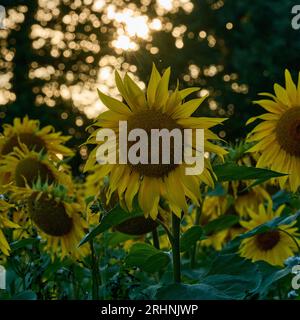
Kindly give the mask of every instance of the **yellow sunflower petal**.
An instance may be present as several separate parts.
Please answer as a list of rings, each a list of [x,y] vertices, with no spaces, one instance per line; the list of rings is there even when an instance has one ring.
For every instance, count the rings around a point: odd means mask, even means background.
[[[291,103],[289,99],[288,95],[286,91],[283,87],[278,84],[275,84],[274,86],[274,90],[277,97],[279,101],[283,103],[283,104],[288,106],[291,107]]]
[[[129,116],[131,115],[131,112],[125,104],[118,100],[108,96],[103,93],[98,89],[98,93],[99,97],[105,105],[108,108],[114,112]]]
[[[288,95],[290,102],[291,100],[292,105],[296,105],[297,103],[297,89],[295,84],[292,79],[290,72],[289,72],[286,68],[285,73],[286,88],[287,94]]]
[[[155,101],[157,88],[159,83],[161,79],[161,77],[154,63],[152,65],[152,70],[150,78],[148,85],[147,92],[147,99],[149,107],[151,107],[154,105]]]
[[[205,96],[201,98],[195,99],[194,99],[184,103],[185,104],[180,105],[175,108],[173,114],[172,112],[172,116],[174,119],[183,118],[187,118],[197,110],[198,108],[207,97],[208,95]]]

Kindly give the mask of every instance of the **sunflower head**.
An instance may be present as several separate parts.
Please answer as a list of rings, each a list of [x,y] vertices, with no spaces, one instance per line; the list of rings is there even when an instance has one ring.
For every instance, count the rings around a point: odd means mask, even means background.
[[[65,156],[72,156],[73,152],[63,144],[69,140],[69,137],[62,136],[60,132],[56,133],[52,126],[47,126],[43,128],[40,128],[40,123],[36,120],[30,120],[27,116],[23,119],[17,118],[14,119],[13,125],[5,124],[3,126],[3,134],[0,138],[0,157],[7,155],[13,152],[15,148],[20,148],[23,144],[30,150],[46,153],[54,159],[58,159],[58,155]]]
[[[107,96],[99,91],[99,96],[103,103],[107,106],[108,110],[100,114],[94,125],[96,128],[88,140],[89,144],[103,145],[96,138],[99,131],[105,127],[119,133],[119,121],[126,121],[128,132],[134,129],[143,129],[149,139],[149,133],[152,129],[166,129],[170,131],[176,129],[180,132],[184,129],[203,129],[205,143],[204,147],[206,152],[216,154],[222,158],[226,152],[220,146],[213,144],[210,140],[221,140],[210,131],[211,127],[221,123],[225,119],[211,118],[199,118],[191,116],[207,96],[185,101],[188,95],[199,90],[199,88],[191,88],[179,90],[178,85],[173,91],[169,91],[170,67],[161,76],[154,64],[145,94],[126,73],[123,81],[116,71],[116,83],[123,100],[123,102]],[[97,171],[98,180],[107,175],[109,176],[110,183],[108,191],[108,199],[115,191],[121,202],[124,202],[128,210],[131,211],[133,199],[137,197],[140,205],[146,216],[150,216],[155,219],[158,213],[158,207],[161,197],[167,200],[173,212],[180,216],[182,210],[187,212],[187,198],[198,204],[200,186],[202,182],[211,186],[214,184],[214,175],[209,160],[206,158],[204,171],[200,175],[191,176],[185,175],[185,168],[189,166],[185,163],[177,164],[174,160],[174,151],[175,145],[171,143],[168,151],[171,161],[167,164],[162,162],[162,147],[159,148],[158,157],[158,162],[153,163],[148,160],[151,159],[150,141],[148,139],[148,159],[146,163],[141,161],[133,164],[129,162],[116,164],[96,165],[96,159],[97,147],[91,152],[85,167],[86,171]],[[116,146],[122,144],[117,134]],[[127,148],[127,154],[133,144],[129,141]],[[118,153],[117,158],[121,158]]]
[[[254,211],[258,210],[258,208],[261,203],[268,202],[271,200],[271,196],[269,194],[263,186],[256,186],[251,188],[245,189],[245,184],[242,188],[240,184],[239,183],[237,189],[236,187],[236,192],[234,194],[234,207],[236,211],[240,216],[244,218],[248,217],[248,213],[249,209]]]
[[[31,218],[38,228],[50,236],[58,237],[68,235],[72,228],[72,218],[68,216],[63,203],[52,198],[49,198],[47,194],[41,194],[37,200],[37,192],[32,194],[28,201],[28,211]]]
[[[71,189],[71,180],[64,167],[60,165],[54,165],[53,162],[49,161],[45,154],[37,153],[35,151],[31,151],[23,144],[20,149],[15,149],[15,151],[4,157],[0,161],[0,175],[6,184],[10,184],[8,188],[18,187],[17,188],[31,187],[36,183],[49,185],[62,183]]]
[[[284,225],[279,229],[272,229],[242,240],[240,247],[240,254],[244,257],[253,261],[253,262],[261,260],[273,265],[283,266],[284,262],[288,257],[293,256],[298,249],[295,241],[299,242],[298,237],[297,228],[294,226],[296,222],[294,222],[288,225]],[[270,201],[266,209],[262,203],[256,211],[249,210],[250,221],[240,221],[241,225],[248,231],[275,218],[280,216],[285,206],[281,205],[275,212],[272,208],[272,202]],[[294,237],[294,240],[291,238]]]
[[[30,217],[36,227],[38,232],[46,242],[46,250],[50,252],[53,256],[57,254],[62,258],[68,255],[79,258],[87,254],[89,250],[86,244],[78,249],[78,244],[85,234],[84,230],[87,226],[82,216],[83,209],[80,205],[73,202],[67,195],[63,196],[56,196],[61,193],[52,186],[47,189],[42,191],[32,190],[31,191],[27,190],[28,195],[27,200],[27,209]]]
[[[286,85],[285,88],[276,83],[274,86],[275,95],[267,93],[260,93],[266,98],[254,102],[263,107],[268,112],[259,116],[249,119],[248,123],[251,123],[257,119],[264,120],[256,126],[248,136],[247,141],[251,143],[256,143],[249,151],[257,154],[258,158],[257,167],[266,167],[276,171],[288,174],[277,179],[281,188],[287,187],[293,191],[297,190],[300,184],[300,175],[296,173],[298,170],[300,163],[300,80],[297,86],[293,81],[290,72],[286,69],[285,74]]]
[[[19,146],[23,144],[27,146],[30,150],[33,150],[39,152],[46,149],[46,145],[43,139],[33,133],[28,133],[24,132],[24,133],[21,132],[20,134],[11,136],[3,145],[1,152],[2,155],[4,156],[12,152],[13,152],[14,148]]]

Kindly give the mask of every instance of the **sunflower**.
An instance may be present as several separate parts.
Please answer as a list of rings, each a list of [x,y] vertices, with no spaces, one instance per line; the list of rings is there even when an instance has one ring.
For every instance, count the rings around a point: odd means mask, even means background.
[[[297,222],[296,221],[288,225],[281,226],[280,229],[273,229],[242,240],[239,251],[241,256],[245,258],[250,259],[254,262],[262,260],[267,262],[272,265],[283,266],[285,260],[289,257],[294,255],[298,251],[298,247],[296,243],[300,241],[294,237],[298,237],[297,230],[294,226]],[[275,212],[272,208],[272,202],[270,201],[266,209],[262,203],[256,212],[249,210],[250,221],[240,221],[241,225],[248,231],[275,218],[280,216],[285,206],[280,206]]]
[[[92,201],[88,205],[87,212],[88,224],[99,224],[100,216],[112,213],[108,212],[113,209],[118,203],[118,196],[115,191],[108,200],[107,195],[107,191],[109,187],[109,181],[106,179],[102,180],[100,185],[98,180],[94,179],[96,175],[94,174],[90,180],[88,176],[86,183],[87,189],[92,190],[91,186],[95,183],[99,186],[101,185],[100,191],[98,197],[94,197]],[[128,235],[139,236],[144,235],[152,231],[157,228],[158,224],[150,218],[147,218],[143,216],[137,216],[135,217],[130,217],[126,220],[119,224],[114,227],[114,230]],[[159,206],[159,212],[163,211]]]
[[[232,194],[234,198],[234,202],[233,205],[236,212],[243,218],[247,218],[249,208],[253,211],[257,210],[259,205],[262,203],[267,202],[271,200],[270,196],[263,186],[255,186],[251,188],[246,187],[250,185],[250,181],[243,182],[239,181],[233,181],[229,183],[229,190]]]
[[[42,184],[53,184],[51,183],[63,184],[70,189],[71,185],[71,180],[70,178],[63,169],[62,166],[58,169],[53,163],[48,160],[46,155],[29,150],[26,145],[22,145],[9,154],[3,157],[0,161],[0,174],[3,182],[11,185],[8,187],[18,187],[23,188],[27,186],[31,187],[38,182]]]
[[[299,145],[300,141],[300,76],[297,88],[293,81],[289,71],[285,69],[285,75],[286,87],[284,88],[278,84],[274,85],[275,95],[267,93],[259,94],[268,98],[266,98],[255,102],[269,112],[249,119],[247,123],[251,123],[257,119],[264,120],[255,127],[249,135],[247,141],[250,142],[258,142],[248,150],[259,154],[257,165],[259,167],[266,167],[279,172],[290,174],[278,178],[280,188],[288,187],[293,191],[297,190],[300,184],[300,176],[298,173],[300,166],[300,149]]]
[[[78,248],[79,243],[84,236],[88,225],[82,215],[84,208],[80,203],[75,203],[73,198],[69,197],[65,188],[60,185],[45,185],[34,185],[33,188],[25,188],[22,190],[17,190],[16,198],[25,202],[28,215],[36,228],[37,232],[46,243],[45,249],[53,257],[57,255],[62,259],[69,255],[77,259],[84,257],[89,253],[88,244],[82,246]]]
[[[209,220],[216,219],[218,218],[225,213],[229,205],[229,204],[228,200],[226,196],[206,196],[203,201],[202,216],[203,222]]]
[[[9,210],[14,206],[1,199],[0,200],[0,252],[1,252],[5,255],[9,255],[10,253],[10,247],[5,236],[4,232],[3,232],[5,228],[19,228],[19,226],[11,221],[8,217],[8,214]]]
[[[5,124],[3,126],[3,133],[0,137],[0,158],[14,151],[14,147],[20,147],[21,144],[25,144],[29,150],[33,150],[37,152],[43,151],[49,155],[52,159],[59,159],[60,156],[72,156],[73,154],[72,150],[63,145],[66,142],[70,139],[70,137],[62,136],[60,132],[56,132],[52,126],[47,126],[43,128],[40,128],[40,124],[38,120],[30,120],[27,116],[22,119],[18,118],[14,119],[13,125]]]
[[[174,129],[197,128],[204,129],[205,145],[205,151],[216,154],[222,158],[226,151],[219,146],[213,144],[210,140],[221,140],[208,129],[222,123],[225,119],[213,118],[201,118],[191,117],[191,115],[205,99],[205,97],[195,99],[182,103],[188,95],[199,90],[199,88],[192,88],[181,90],[177,87],[172,93],[168,90],[170,74],[170,67],[161,76],[153,64],[152,71],[146,94],[141,90],[126,73],[123,81],[117,71],[115,75],[117,87],[124,99],[125,103],[107,96],[99,91],[100,98],[109,110],[101,113],[93,127],[97,127],[86,143],[98,145],[102,143],[96,141],[97,134],[101,128],[108,128],[118,132],[119,121],[127,121],[128,130],[139,128],[144,130],[148,133],[153,129]],[[140,164],[106,164],[98,167],[98,178],[108,175],[110,182],[108,192],[108,199],[115,190],[118,194],[120,202],[124,201],[128,210],[132,212],[132,203],[135,196],[137,196],[139,204],[146,217],[151,216],[154,220],[157,216],[160,197],[165,198],[176,215],[181,216],[181,211],[187,212],[187,197],[197,204],[200,196],[200,182],[213,186],[214,182],[214,175],[209,160],[205,158],[205,167],[202,174],[195,176],[185,175],[185,164]],[[95,169],[97,147],[90,154],[84,171]],[[117,136],[117,145],[120,145]]]

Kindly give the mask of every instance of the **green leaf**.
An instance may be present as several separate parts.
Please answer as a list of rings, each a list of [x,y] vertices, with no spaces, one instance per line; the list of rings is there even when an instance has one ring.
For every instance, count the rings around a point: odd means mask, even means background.
[[[203,238],[203,231],[201,227],[199,226],[193,226],[187,230],[181,237],[180,242],[180,251],[182,252],[190,250],[191,248],[195,243]]]
[[[283,268],[276,267],[262,261],[259,261],[257,264],[259,270],[262,275],[262,280],[259,287],[257,288],[256,292],[260,294],[261,295],[263,295],[268,292],[268,291],[273,284],[282,279],[292,274],[292,267],[290,266]]]
[[[202,282],[217,289],[222,293],[227,295],[234,299],[241,299],[245,298],[250,291],[254,289],[252,284],[257,285],[251,278],[247,278],[243,275],[237,276],[239,275],[232,275],[222,274],[218,275],[207,276]]]
[[[234,215],[225,215],[213,220],[206,224],[203,228],[205,234],[209,234],[220,231],[226,229],[227,229],[239,222],[239,217]]]
[[[25,247],[34,245],[39,242],[39,239],[33,238],[26,238],[28,239],[24,239],[12,242],[10,245],[11,249],[14,251]]]
[[[276,229],[282,225],[288,225],[292,223],[297,220],[300,215],[300,211],[299,211],[293,215],[288,215],[290,216],[285,215],[278,217],[259,226],[246,233],[240,235],[235,239],[239,240],[243,239],[248,238],[257,234],[263,233],[272,229]]]
[[[81,241],[79,245],[80,246],[84,244],[110,228],[123,222],[130,218],[140,216],[144,215],[142,214],[144,213],[140,210],[136,210],[130,213],[124,210],[118,205],[117,206],[104,215],[100,223],[85,236]]]
[[[18,293],[12,297],[12,300],[37,300],[37,296],[35,292],[31,291],[25,291]]]
[[[214,287],[224,294],[229,296],[234,299],[241,299],[245,298],[248,294],[254,294],[261,282],[261,275],[258,270],[257,265],[250,262],[250,261],[243,259],[236,254],[221,254],[214,259],[208,272],[201,280],[201,282]]]
[[[254,264],[249,261],[242,258],[236,254],[222,254],[222,251],[212,262],[206,276],[211,275],[223,274],[234,275],[238,275],[244,272],[247,276],[248,275],[256,270],[256,268],[255,264]]]
[[[231,297],[220,291],[212,286],[205,284],[196,284],[192,285],[184,284],[170,284],[172,285],[165,286],[157,290],[156,299],[159,300],[227,300],[231,299]]]
[[[125,260],[126,265],[130,267],[138,267],[145,272],[154,273],[160,270],[166,266],[170,262],[170,258],[168,254],[164,252],[157,249],[150,245],[142,243],[137,243],[132,246],[128,255]]]
[[[110,234],[109,234],[105,240],[105,242],[107,245],[108,246],[114,247],[120,244],[120,243],[124,242],[128,240],[138,238],[131,235],[129,235],[122,233],[118,232],[114,232]]]
[[[233,163],[225,163],[227,164],[217,165],[212,168],[217,176],[219,182],[239,180],[253,180],[253,179],[257,180],[257,184],[264,182],[272,178],[278,177],[286,175],[285,173],[281,173],[270,170],[258,168],[243,166],[239,166]]]
[[[300,211],[292,215],[283,215],[258,226],[255,228],[236,237],[231,241],[224,247],[223,252],[231,252],[236,250],[240,244],[241,240],[254,236],[254,235],[266,232],[270,230],[278,229],[281,225],[288,225],[295,221],[299,218],[300,212]]]

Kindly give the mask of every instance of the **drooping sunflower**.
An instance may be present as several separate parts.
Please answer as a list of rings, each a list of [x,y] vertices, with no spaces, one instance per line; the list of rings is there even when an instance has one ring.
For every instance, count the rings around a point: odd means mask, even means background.
[[[262,260],[267,262],[272,265],[283,266],[285,260],[289,257],[293,256],[298,250],[298,248],[295,241],[299,242],[297,230],[297,227],[295,227],[296,221],[288,225],[283,225],[278,229],[270,230],[242,240],[239,251],[241,256],[245,258],[250,259],[254,262]],[[250,221],[240,221],[241,225],[248,231],[275,218],[280,216],[284,208],[284,205],[280,206],[275,212],[272,208],[272,202],[269,203],[266,209],[262,203],[256,212],[249,210]],[[294,239],[290,238],[294,236]]]
[[[45,242],[45,250],[50,253],[52,257],[57,255],[62,259],[68,255],[77,259],[79,259],[87,255],[89,251],[88,245],[84,245],[78,248],[79,243],[86,234],[87,224],[82,215],[84,209],[81,204],[75,202],[66,194],[65,189],[58,185],[33,186],[33,188],[25,188],[19,192],[18,198],[22,197],[26,204],[27,208],[27,212],[31,220],[36,228],[38,233]]]
[[[109,212],[118,204],[118,196],[115,191],[109,198],[107,197],[109,185],[109,181],[106,179],[102,181],[101,186],[99,194],[97,198],[93,200],[92,205],[90,204],[87,212],[87,216],[89,224],[99,223],[100,217],[107,214],[114,214]],[[114,230],[125,234],[135,236],[139,236],[144,235],[152,231],[158,227],[158,223],[149,217],[141,216],[137,216],[135,217],[130,217],[126,220],[119,224],[114,227]],[[159,214],[159,218],[164,221],[167,220],[161,216],[164,211],[160,206],[158,209],[161,214]],[[94,185],[93,181],[97,181],[88,179],[86,182],[88,186]],[[94,207],[97,202],[98,211],[94,212],[90,209]],[[99,186],[99,183],[96,184]],[[93,177],[96,175],[92,175]],[[125,206],[125,204],[122,205]]]
[[[101,113],[94,125],[97,129],[92,134],[87,143],[98,145],[102,143],[96,141],[97,133],[103,128],[108,128],[118,132],[119,121],[127,121],[129,131],[138,128],[143,129],[149,134],[152,129],[178,129],[182,130],[186,128],[195,129],[204,129],[205,151],[222,157],[226,152],[222,147],[213,144],[210,140],[221,140],[208,129],[221,123],[225,120],[218,118],[204,118],[190,117],[206,97],[191,100],[183,103],[184,99],[190,94],[199,90],[199,88],[192,88],[181,90],[177,87],[173,92],[169,92],[170,67],[161,76],[153,64],[152,71],[146,94],[140,89],[130,77],[126,74],[123,81],[117,71],[115,75],[118,89],[125,101],[124,103],[105,95],[99,91],[100,98],[109,110]],[[198,185],[202,182],[213,187],[214,181],[214,175],[209,160],[205,158],[205,167],[203,173],[197,176],[185,175],[185,164],[178,165],[174,163],[166,164],[110,164],[102,165],[98,170],[98,178],[109,176],[108,198],[112,193],[116,191],[121,201],[125,201],[128,210],[131,211],[133,199],[136,195],[140,205],[146,216],[151,216],[154,220],[157,216],[160,197],[165,198],[174,213],[180,217],[182,210],[187,212],[187,198],[190,198],[193,202],[198,203],[200,189]],[[95,169],[97,146],[90,154],[85,169],[87,171]],[[120,141],[116,141],[118,146]]]
[[[258,153],[259,156],[257,164],[258,167],[266,167],[279,172],[290,174],[278,178],[280,188],[288,187],[293,191],[297,190],[300,184],[300,176],[298,173],[300,166],[300,76],[297,87],[293,81],[290,72],[285,69],[285,75],[286,87],[284,88],[278,84],[274,85],[275,95],[267,93],[259,94],[267,98],[255,102],[264,108],[268,112],[248,120],[247,124],[251,123],[257,119],[264,120],[255,127],[249,135],[247,141],[257,143],[248,151]]]
[[[2,183],[9,185],[7,188],[12,188],[16,187],[23,188],[27,186],[31,187],[38,182],[42,184],[62,184],[70,189],[72,185],[70,176],[67,173],[65,169],[61,166],[57,168],[48,158],[47,155],[29,150],[24,144],[14,150],[14,151],[0,159],[0,177],[2,177]]]
[[[60,132],[56,132],[52,126],[48,126],[41,128],[38,120],[30,120],[27,116],[22,119],[18,118],[14,119],[13,125],[7,124],[3,124],[3,133],[0,137],[0,157],[4,156],[10,153],[14,150],[14,147],[20,147],[20,143],[26,145],[29,150],[33,150],[37,152],[43,151],[43,152],[48,154],[52,159],[58,159],[58,155],[67,156],[73,156],[73,151],[62,144],[68,141],[71,137],[62,136]]]
[[[8,218],[8,212],[13,206],[5,201],[1,199],[0,200],[0,253],[2,252],[3,254],[8,256],[10,253],[10,246],[5,236],[4,232],[3,232],[5,228],[19,228],[19,226],[13,222]]]

